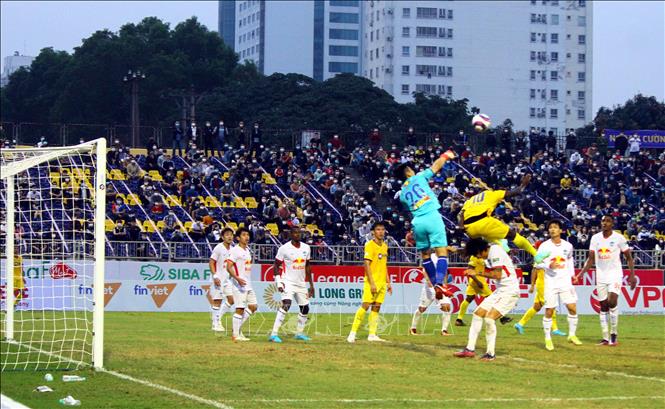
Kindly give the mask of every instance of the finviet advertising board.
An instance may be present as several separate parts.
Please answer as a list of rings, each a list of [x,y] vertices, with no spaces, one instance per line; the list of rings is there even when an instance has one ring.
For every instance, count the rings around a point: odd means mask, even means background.
[[[106,261],[105,282],[105,302],[107,311],[149,311],[202,312],[209,311],[209,291],[211,276],[207,263],[185,263],[118,261]],[[23,264],[23,277],[26,285],[18,309],[78,309],[84,306],[90,308],[92,300],[92,281],[88,273],[79,270],[90,267],[80,265],[73,261],[25,260]],[[316,292],[311,304],[314,313],[352,313],[361,303],[363,280],[363,266],[347,266],[317,265],[313,267]],[[620,299],[620,307],[623,313],[644,313],[663,314],[665,310],[665,287],[662,270],[637,270],[639,286],[634,291],[624,285]],[[387,296],[383,310],[390,313],[411,313],[418,303],[424,277],[423,271],[414,267],[389,267],[389,274],[394,285],[392,295]],[[259,311],[275,311],[279,304],[279,295],[273,282],[272,265],[254,265],[252,271],[253,286],[259,299]],[[576,286],[578,297],[578,311],[583,314],[591,314],[598,311],[598,306],[594,273],[586,273],[581,285]],[[464,297],[466,282],[461,268],[453,268],[453,304],[455,312]],[[528,285],[521,283],[521,298],[513,313],[522,313],[532,305],[533,297],[528,291]],[[6,285],[3,262],[0,286],[3,310]]]

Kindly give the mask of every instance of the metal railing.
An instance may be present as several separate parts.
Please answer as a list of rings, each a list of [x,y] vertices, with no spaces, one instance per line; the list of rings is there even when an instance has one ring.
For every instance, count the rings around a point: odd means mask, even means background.
[[[204,242],[155,242],[151,244],[147,242],[108,241],[107,246],[107,258],[118,259],[147,259],[169,261],[207,261],[210,243]],[[364,251],[364,246],[330,245],[311,245],[312,259],[313,264],[358,265],[363,263]],[[634,250],[632,254],[635,261],[635,268],[642,269],[660,269],[665,268],[665,251],[649,250]],[[414,247],[389,247],[388,256],[388,263],[395,265],[419,265],[422,257]],[[274,262],[278,246],[273,244],[251,244],[254,262],[262,264]],[[448,256],[450,266],[465,266],[467,262],[466,258],[460,253],[453,253]],[[575,265],[579,268],[583,266],[588,254],[588,250],[578,249],[574,252]],[[512,255],[517,262],[527,262],[532,259],[522,250],[512,250]]]

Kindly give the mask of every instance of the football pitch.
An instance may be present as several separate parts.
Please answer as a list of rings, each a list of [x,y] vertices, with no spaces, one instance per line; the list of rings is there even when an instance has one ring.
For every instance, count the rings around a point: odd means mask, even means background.
[[[379,326],[389,343],[379,344],[366,342],[366,327],[359,332],[357,344],[347,344],[345,338],[352,320],[351,314],[312,316],[307,331],[314,339],[306,344],[283,335],[283,345],[266,342],[275,314],[258,314],[250,319],[251,328],[244,330],[251,342],[233,343],[228,336],[218,336],[211,332],[209,313],[129,313],[107,312],[105,316],[105,372],[80,371],[50,371],[56,380],[47,384],[43,379],[46,371],[6,371],[1,374],[1,393],[32,408],[51,408],[59,406],[57,400],[71,394],[87,408],[320,408],[424,408],[443,407],[466,408],[665,408],[665,315],[620,316],[620,346],[612,347],[595,346],[601,335],[597,316],[580,316],[578,334],[584,345],[576,347],[566,342],[565,337],[555,337],[555,351],[549,352],[544,349],[540,314],[528,323],[526,335],[517,335],[510,324],[498,327],[496,362],[454,358],[452,354],[466,344],[468,327],[452,327],[454,335],[446,337],[439,336],[440,319],[438,314],[423,315],[420,336],[407,335],[411,317],[407,315],[386,315]],[[85,382],[62,383],[62,374],[78,374],[87,377]],[[51,393],[32,392],[38,385],[48,385],[55,390]],[[283,328],[287,330],[294,328],[295,314],[290,314]],[[477,352],[485,352],[484,330],[479,337]],[[561,330],[568,329],[564,313],[559,318]],[[231,316],[226,314],[224,325],[229,329]],[[2,341],[2,353],[13,347]]]

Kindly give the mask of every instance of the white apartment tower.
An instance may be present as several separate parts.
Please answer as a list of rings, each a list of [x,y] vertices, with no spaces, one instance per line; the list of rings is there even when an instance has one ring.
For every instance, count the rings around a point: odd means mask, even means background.
[[[581,127],[592,119],[591,91],[592,81],[592,4],[583,0],[567,1],[546,0],[516,1],[423,1],[376,0],[363,2],[362,74],[390,93],[400,102],[412,102],[414,91],[456,99],[467,98],[471,105],[490,115],[497,124],[509,117],[517,129],[540,128],[560,133],[569,128]]]

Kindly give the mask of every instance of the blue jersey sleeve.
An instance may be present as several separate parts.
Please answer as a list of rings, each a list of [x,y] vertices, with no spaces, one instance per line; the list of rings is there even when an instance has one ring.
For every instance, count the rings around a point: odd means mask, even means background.
[[[424,178],[425,180],[429,180],[433,178],[434,176],[434,174],[430,167],[418,173],[417,176]]]

